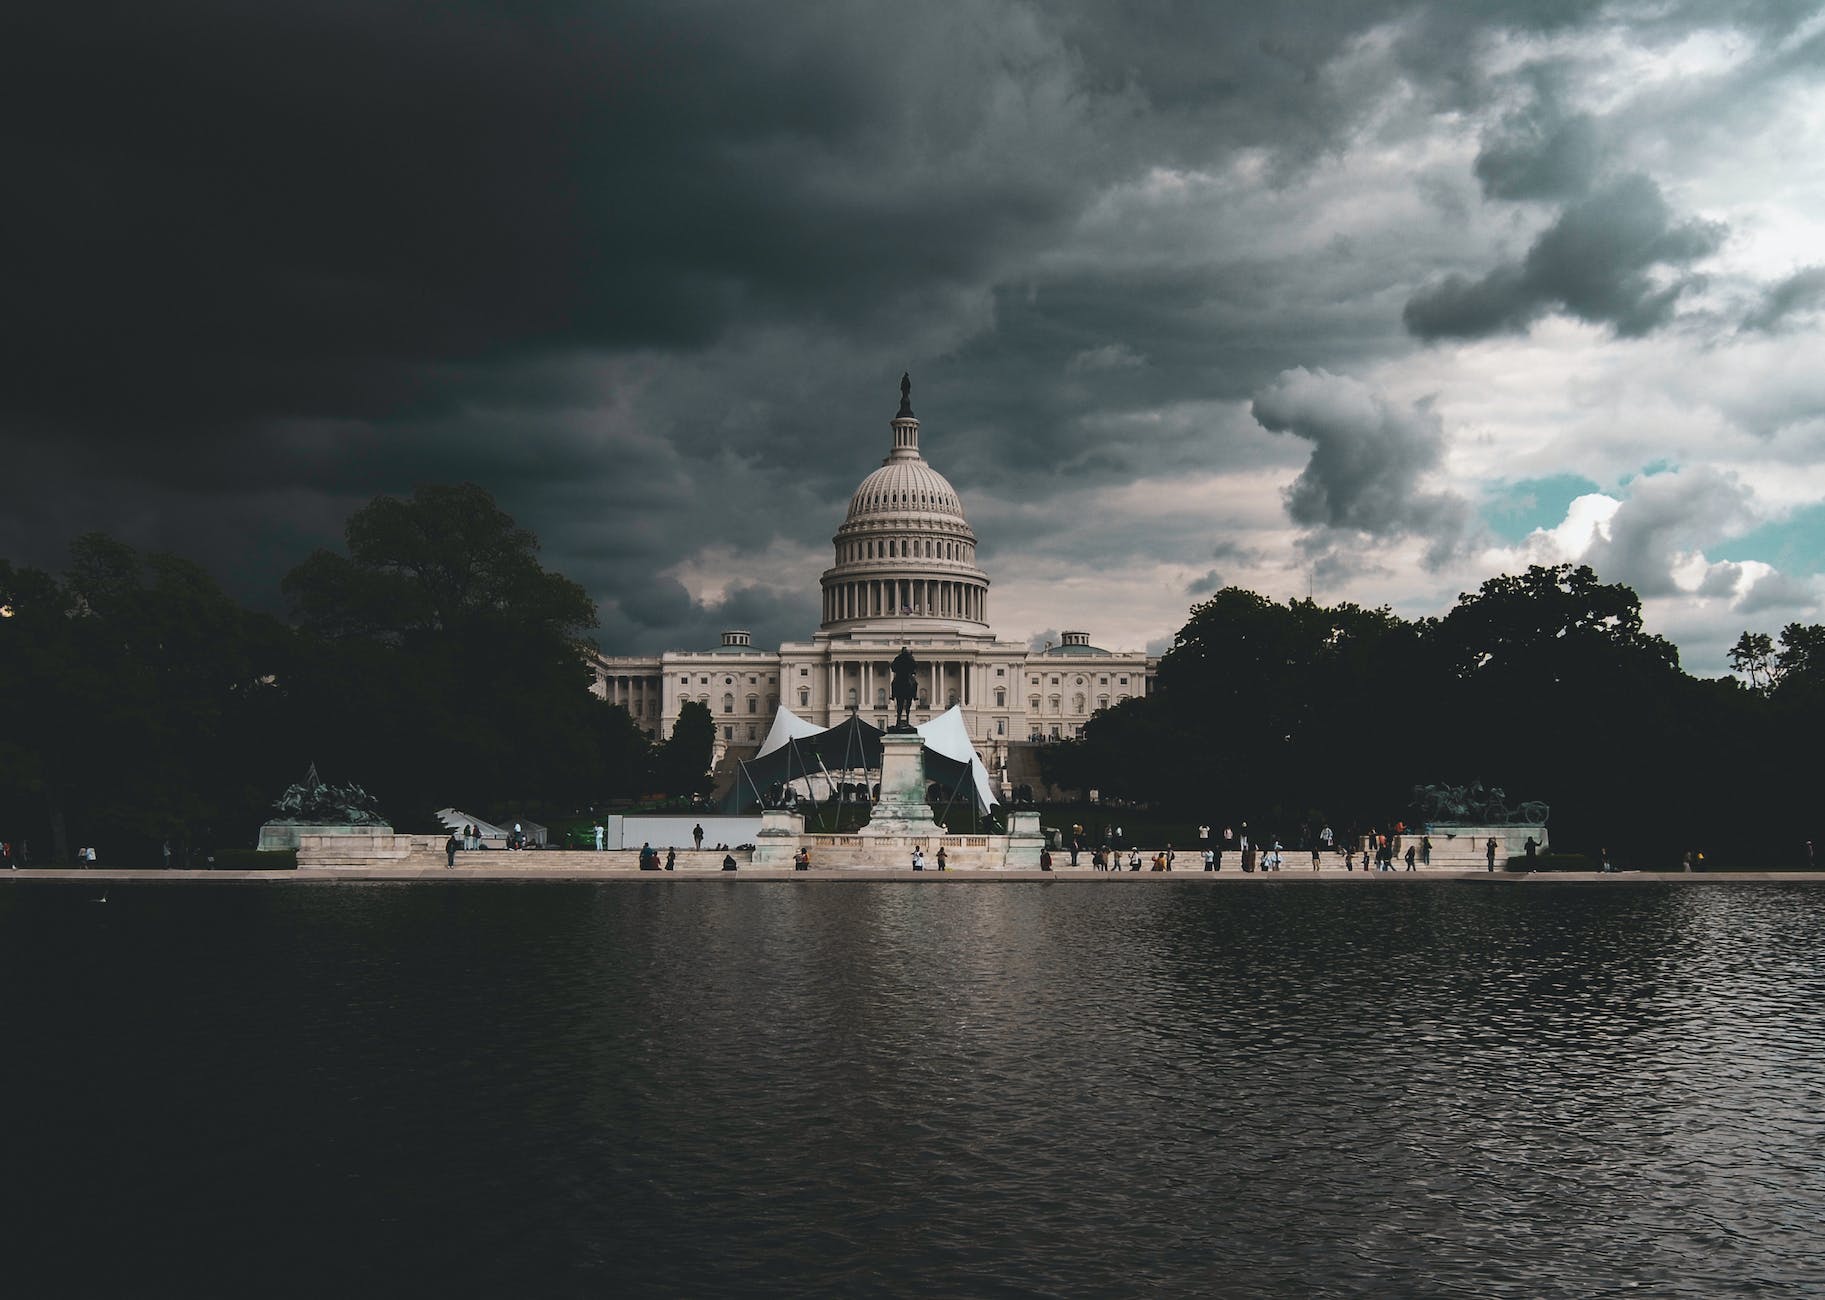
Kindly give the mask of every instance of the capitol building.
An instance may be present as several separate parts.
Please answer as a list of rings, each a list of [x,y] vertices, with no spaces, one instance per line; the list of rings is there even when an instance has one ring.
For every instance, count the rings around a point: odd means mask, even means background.
[[[993,772],[1003,770],[1013,747],[1071,738],[1096,711],[1148,692],[1156,662],[1143,652],[1113,652],[1090,644],[1088,634],[1071,630],[1043,649],[997,639],[989,623],[989,576],[976,563],[976,539],[955,488],[923,458],[906,378],[887,456],[857,487],[833,539],[834,563],[822,574],[822,622],[808,641],[783,643],[775,650],[754,646],[747,631],[725,631],[718,646],[699,650],[671,650],[652,657],[592,655],[597,695],[624,708],[648,735],[666,737],[684,702],[706,705],[717,724],[716,760],[751,757],[781,706],[819,727],[835,726],[853,713],[883,729],[892,721],[890,662],[904,645],[919,662],[915,725],[957,705],[971,737]]]

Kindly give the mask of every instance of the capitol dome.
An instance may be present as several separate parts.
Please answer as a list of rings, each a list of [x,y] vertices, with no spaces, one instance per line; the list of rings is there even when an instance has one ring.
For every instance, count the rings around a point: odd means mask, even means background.
[[[948,630],[979,636],[986,632],[987,575],[975,566],[975,538],[952,484],[925,461],[919,449],[919,424],[910,407],[910,379],[903,376],[901,408],[892,422],[893,446],[881,465],[864,479],[851,498],[846,518],[833,539],[836,563],[823,574],[823,628],[854,630],[874,626],[898,632]]]

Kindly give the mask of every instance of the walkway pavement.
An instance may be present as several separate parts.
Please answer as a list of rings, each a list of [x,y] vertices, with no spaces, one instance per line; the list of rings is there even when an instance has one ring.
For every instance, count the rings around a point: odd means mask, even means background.
[[[1137,885],[1172,882],[1236,887],[1310,881],[1377,887],[1399,881],[1523,886],[1545,884],[1633,885],[1642,884],[1825,884],[1825,872],[1564,872],[1536,873],[1432,870],[1415,872],[1367,873],[1292,871],[1248,874],[1237,871],[1109,872],[1064,868],[1052,872],[951,869],[916,873],[904,868],[819,868],[808,872],[743,866],[734,872],[686,868],[671,872],[641,872],[635,869],[539,861],[479,866],[459,865],[456,869],[415,867],[238,871],[99,869],[39,869],[0,871],[0,885],[46,881],[77,884],[221,882],[314,883],[409,882],[550,882],[651,883],[775,881],[908,881],[926,883],[1070,882]]]

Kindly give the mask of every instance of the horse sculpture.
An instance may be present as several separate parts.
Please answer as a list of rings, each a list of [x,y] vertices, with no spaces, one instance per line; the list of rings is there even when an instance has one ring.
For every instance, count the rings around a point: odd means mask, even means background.
[[[895,717],[894,730],[911,730],[910,715],[913,702],[917,696],[916,670],[917,664],[908,647],[904,645],[891,664],[891,695],[895,705]]]

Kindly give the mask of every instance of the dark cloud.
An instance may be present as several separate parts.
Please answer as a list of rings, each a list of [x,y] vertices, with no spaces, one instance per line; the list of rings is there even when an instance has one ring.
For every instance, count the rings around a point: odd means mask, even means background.
[[[545,540],[545,563],[583,581],[601,601],[604,645],[628,651],[707,643],[732,620],[799,637],[815,619],[817,569],[850,488],[884,455],[899,371],[912,369],[930,457],[966,495],[1033,506],[982,537],[985,561],[1033,547],[1203,555],[1210,535],[1143,536],[1147,519],[1061,534],[1048,504],[1091,497],[1100,485],[1288,466],[1288,446],[1263,437],[1239,412],[1293,362],[1356,373],[1411,348],[1394,310],[1436,263],[1436,246],[1349,223],[1308,239],[1288,192],[1346,170],[1367,131],[1388,157],[1512,101],[1534,104],[1485,136],[1477,174],[1490,198],[1565,198],[1613,128],[1568,114],[1547,54],[1517,73],[1485,57],[1499,43],[1627,28],[1652,44],[1723,23],[1763,44],[1792,30],[1806,5],[1674,3],[1646,18],[1599,4],[1372,0],[1365,3],[903,6],[876,0],[810,10],[695,1],[420,5],[399,0],[174,0],[107,10],[26,2],[0,16],[0,90],[10,123],[7,306],[0,323],[0,434],[11,490],[0,516],[0,555],[53,565],[72,535],[96,526],[207,561],[243,596],[277,604],[277,578],[370,497],[434,481],[477,481]],[[1558,307],[1630,328],[1663,319],[1689,259],[1691,225],[1665,215],[1649,262],[1623,260],[1568,208],[1564,235],[1442,317],[1515,329]],[[711,542],[801,567],[706,605],[675,581],[683,561]],[[1367,501],[1309,465],[1304,511],[1372,517]],[[1475,198],[1455,162],[1390,185],[1433,195],[1432,214]],[[1486,267],[1490,253],[1466,245],[1449,265]]]
[[[1312,444],[1311,458],[1286,494],[1287,512],[1294,522],[1315,530],[1347,529],[1377,537],[1421,536],[1433,540],[1441,558],[1462,539],[1471,517],[1467,502],[1451,494],[1425,490],[1423,482],[1439,465],[1444,446],[1443,423],[1427,403],[1399,410],[1363,383],[1346,377],[1301,368],[1285,372],[1252,402],[1253,418],[1272,432],[1289,433]]]
[[[1744,319],[1743,327],[1750,330],[1771,331],[1779,329],[1793,317],[1808,315],[1825,305],[1825,266],[1811,266],[1798,271],[1766,289],[1760,300]]]
[[[1185,592],[1188,596],[1203,599],[1222,589],[1226,585],[1222,572],[1216,569],[1212,569],[1186,584]]]
[[[1611,182],[1564,210],[1533,244],[1522,261],[1498,266],[1476,281],[1455,273],[1416,294],[1402,313],[1409,330],[1419,338],[1478,337],[1521,330],[1546,313],[1559,309],[1590,323],[1607,325],[1622,337],[1640,336],[1669,322],[1679,297],[1700,280],[1685,268],[1719,248],[1726,232],[1721,223],[1677,218],[1651,178],[1635,173]]]
[[[1473,167],[1487,197],[1516,200],[1542,199],[1567,200],[1583,195],[1595,180],[1602,162],[1603,147],[1599,125],[1590,114],[1565,111],[1555,83],[1541,69],[1535,98],[1526,108],[1507,117],[1485,136]]]
[[[1758,579],[1734,606],[1736,612],[1745,616],[1761,614],[1777,610],[1795,614],[1817,608],[1818,593],[1815,585],[1778,572],[1770,572]]]

